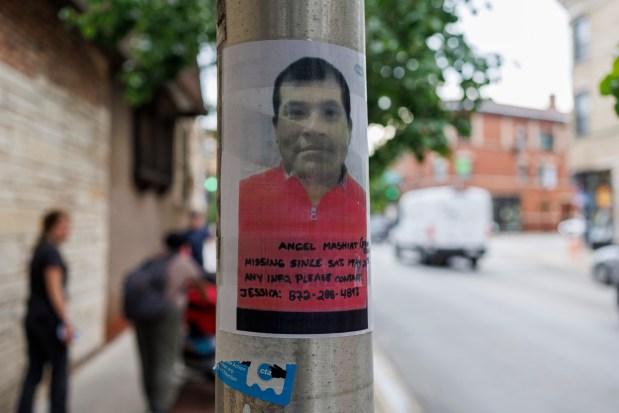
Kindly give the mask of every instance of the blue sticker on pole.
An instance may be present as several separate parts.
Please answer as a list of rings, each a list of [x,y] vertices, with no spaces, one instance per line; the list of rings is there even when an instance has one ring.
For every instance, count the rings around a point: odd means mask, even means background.
[[[296,369],[296,364],[286,364],[284,369],[277,364],[260,361],[221,361],[216,364],[215,371],[218,377],[228,386],[248,396],[272,403],[286,406],[290,404],[292,390]]]

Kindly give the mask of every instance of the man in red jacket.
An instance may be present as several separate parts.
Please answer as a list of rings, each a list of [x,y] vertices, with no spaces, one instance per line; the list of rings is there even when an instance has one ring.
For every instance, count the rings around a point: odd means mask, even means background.
[[[282,160],[279,166],[241,181],[239,191],[239,236],[237,316],[237,330],[280,334],[323,334],[367,330],[367,271],[366,192],[347,172],[345,161],[351,140],[352,123],[349,86],[341,72],[323,59],[306,57],[292,63],[276,78],[273,95],[274,125],[276,141]]]

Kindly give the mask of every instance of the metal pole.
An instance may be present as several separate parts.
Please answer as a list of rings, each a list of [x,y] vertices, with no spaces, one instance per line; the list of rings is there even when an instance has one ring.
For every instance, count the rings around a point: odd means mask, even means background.
[[[244,359],[264,359],[266,355],[276,355],[280,358],[294,360],[297,366],[290,404],[286,406],[271,403],[249,396],[229,387],[218,378],[216,382],[216,411],[220,413],[277,412],[332,412],[351,413],[374,412],[372,354],[372,336],[370,332],[354,335],[323,338],[286,338],[236,334],[221,330],[218,325],[217,338],[217,360],[231,360],[241,353]],[[283,39],[292,39],[326,43],[345,47],[359,53],[364,54],[364,9],[362,0],[218,0],[218,47],[219,87],[218,108],[222,108],[222,96],[226,94],[221,79],[223,52],[227,47],[248,42]],[[222,265],[221,255],[226,254],[228,233],[220,233],[218,287],[226,276],[236,277],[225,272],[230,270]],[[219,138],[225,140],[225,131],[221,130],[223,114],[219,112]],[[223,311],[221,303],[226,298],[219,295],[218,312]]]

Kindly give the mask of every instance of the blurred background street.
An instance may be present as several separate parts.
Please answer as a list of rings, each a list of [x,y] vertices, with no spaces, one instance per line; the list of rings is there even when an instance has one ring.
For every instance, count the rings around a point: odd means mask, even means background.
[[[617,292],[619,281],[619,184],[619,0],[367,0],[347,3],[365,14],[365,67],[354,67],[368,86],[358,102],[367,102],[367,120],[352,122],[362,141],[367,134],[369,158],[357,156],[370,204],[372,305],[376,404],[378,413],[616,413],[619,409],[619,315]],[[133,327],[123,313],[123,288],[128,272],[161,248],[163,235],[170,230],[189,231],[191,215],[201,220],[196,233],[206,236],[204,269],[215,274],[217,236],[234,246],[234,235],[217,233],[223,216],[239,209],[221,196],[221,133],[217,131],[218,106],[228,91],[218,91],[218,49],[229,47],[220,35],[246,26],[227,27],[216,9],[231,0],[142,1],[133,0],[0,0],[0,385],[0,412],[14,412],[28,361],[24,319],[29,309],[29,265],[34,247],[41,238],[41,217],[52,208],[66,211],[71,223],[67,242],[58,248],[70,271],[63,293],[70,322],[80,335],[70,348],[71,411],[75,413],[145,413]],[[174,375],[180,390],[172,413],[206,413],[214,409],[214,384],[190,369],[179,356]],[[316,17],[287,13],[329,31],[342,29],[332,24],[338,0],[306,0],[315,6]],[[263,105],[264,134],[270,138],[268,152],[278,162],[270,104]],[[38,392],[36,413],[47,412],[48,374]],[[480,196],[468,203],[462,200],[473,192]],[[281,2],[294,8],[305,2]],[[245,102],[241,89],[233,99]],[[261,85],[259,97],[271,93]]]
[[[383,242],[372,247],[373,296],[375,331],[377,413],[445,413],[547,412],[580,413],[584,411],[614,413],[619,402],[619,372],[614,367],[619,361],[619,315],[615,303],[615,290],[592,281],[590,269],[591,255],[587,250],[572,252],[568,239],[557,234],[531,233],[498,235],[492,238],[488,255],[475,270],[471,270],[467,261],[455,261],[446,266],[421,266],[413,255],[397,260],[392,243]],[[72,406],[74,410],[92,412],[138,413],[143,410],[143,402],[138,389],[136,352],[132,334],[124,334],[108,348],[75,370]],[[176,373],[181,388],[173,413],[209,412],[214,404],[214,384],[191,375],[178,363]],[[101,386],[109,388],[114,397],[100,391]],[[212,242],[207,249],[209,256],[215,253]]]

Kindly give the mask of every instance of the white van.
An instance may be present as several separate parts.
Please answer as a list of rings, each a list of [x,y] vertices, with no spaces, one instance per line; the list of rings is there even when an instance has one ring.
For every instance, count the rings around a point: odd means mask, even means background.
[[[398,223],[392,230],[390,235],[397,257],[401,257],[404,250],[418,251],[422,263],[447,264],[450,257],[459,256],[469,259],[472,267],[476,268],[479,259],[486,252],[488,240],[492,229],[492,201],[490,193],[484,189],[476,187],[465,187],[461,188],[447,186],[428,188],[410,191],[402,195],[399,204],[399,214]]]

